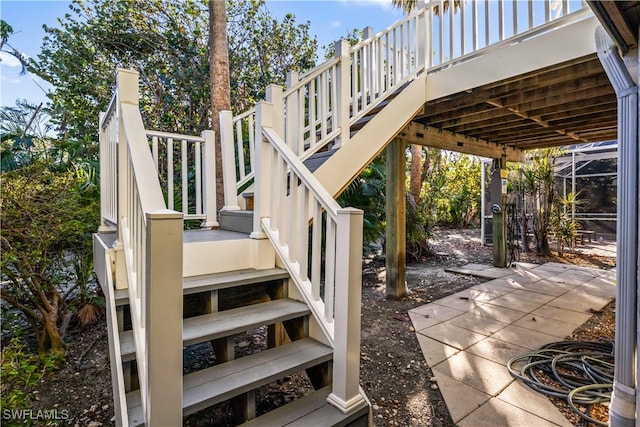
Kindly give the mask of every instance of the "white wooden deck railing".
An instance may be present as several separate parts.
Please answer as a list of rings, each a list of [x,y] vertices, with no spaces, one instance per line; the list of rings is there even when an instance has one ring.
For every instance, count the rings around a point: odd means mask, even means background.
[[[218,226],[216,218],[217,210],[216,206],[215,169],[215,135],[213,131],[203,131],[201,137],[149,130],[145,131],[151,146],[152,155],[168,208],[183,212],[185,220],[202,220],[202,227],[209,228]]]
[[[505,45],[516,43],[591,14],[589,7],[581,0],[505,0],[495,1],[491,0],[461,1],[455,9],[448,7],[449,1],[437,0],[428,2],[425,7],[428,32],[423,45],[428,59],[427,70],[431,72],[468,60],[485,53],[487,49],[497,49]]]
[[[279,135],[276,129],[282,126],[276,105],[263,102],[256,107],[256,148],[258,175],[256,183],[257,196],[254,215],[271,241],[290,274],[297,288],[312,311],[326,339],[334,348],[332,392],[328,401],[346,413],[365,404],[359,388],[359,375],[362,236],[363,214],[361,210],[341,207],[309,171],[296,154]],[[283,97],[272,93],[268,95],[281,101]]]
[[[589,16],[591,11],[582,0],[503,0],[499,1],[481,0],[469,2],[461,1],[456,9],[448,7],[450,1],[436,0],[431,2],[420,1],[417,10],[376,35],[371,28],[364,29],[364,40],[350,48],[345,40],[336,42],[334,58],[300,76],[294,73],[287,76],[287,87],[284,93],[282,111],[275,113],[284,116],[285,124],[281,134],[285,142],[302,161],[325,147],[336,148],[350,140],[350,126],[368,114],[393,92],[425,70],[430,73],[470,60],[488,51],[521,41]],[[239,209],[238,194],[253,180],[255,167],[254,140],[255,108],[234,117],[228,112],[221,113],[221,128],[224,157],[223,164],[225,180],[225,208]]]
[[[99,123],[100,176],[101,212],[101,220],[100,231],[104,232],[115,229],[117,222],[117,163],[118,147],[117,143],[118,139],[119,125],[117,103],[117,93],[114,94],[107,108],[106,112],[100,114]]]
[[[164,199],[168,208],[182,212],[185,220],[201,220],[201,228],[218,227],[217,217],[215,175],[215,135],[213,131],[203,131],[201,137],[149,130],[145,130],[146,135],[153,159],[154,167],[161,186]],[[106,111],[100,115],[100,136],[101,232],[115,229],[117,225],[118,186],[116,181],[118,162],[119,111],[116,107],[117,97],[114,95]]]
[[[155,168],[138,105],[138,73],[127,70],[118,70],[116,98],[112,113],[103,115],[105,129],[113,130],[106,133],[108,147],[117,147],[115,176],[117,203],[117,221],[118,237],[116,250],[124,252],[124,265],[115,268],[125,268],[135,346],[141,398],[145,422],[172,425],[180,425],[182,420],[182,304],[176,304],[182,297],[182,278],[183,214],[167,208],[157,174],[151,173]]]

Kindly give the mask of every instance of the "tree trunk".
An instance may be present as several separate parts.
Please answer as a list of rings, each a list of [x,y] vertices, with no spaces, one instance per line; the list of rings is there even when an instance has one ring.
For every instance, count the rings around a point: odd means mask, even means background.
[[[219,113],[223,110],[231,110],[230,99],[230,78],[227,36],[225,1],[217,0],[209,0],[209,52],[211,105],[210,115],[212,128],[215,132],[216,164],[216,180],[217,208],[219,209],[224,206],[224,191],[222,171],[222,160]]]
[[[410,181],[410,192],[412,195],[417,205],[420,199],[420,194],[423,182],[422,173],[422,145],[412,144],[411,147],[411,158]]]
[[[44,321],[42,339],[38,343],[40,353],[51,352],[59,355],[64,356],[65,352],[63,339],[59,332],[57,325],[57,320],[58,314],[57,310],[49,312],[43,314]]]

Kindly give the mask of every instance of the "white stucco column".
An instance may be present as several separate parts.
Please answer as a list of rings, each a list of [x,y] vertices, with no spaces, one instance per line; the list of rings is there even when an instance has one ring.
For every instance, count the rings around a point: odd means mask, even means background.
[[[639,202],[638,179],[639,170],[638,147],[638,89],[618,52],[616,47],[605,31],[599,27],[596,31],[596,45],[598,55],[618,98],[618,167],[617,252],[616,324],[614,384],[611,402],[609,424],[616,427],[636,426],[636,410],[637,376],[636,357],[638,338],[638,240],[638,206]]]

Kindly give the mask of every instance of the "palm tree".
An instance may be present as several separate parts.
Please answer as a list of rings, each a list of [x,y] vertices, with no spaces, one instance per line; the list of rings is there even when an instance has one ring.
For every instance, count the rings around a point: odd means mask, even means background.
[[[216,159],[216,183],[217,203],[218,209],[224,205],[224,190],[222,172],[222,163],[219,112],[225,110],[231,110],[230,91],[230,81],[229,60],[227,40],[227,29],[225,0],[209,0],[208,6],[209,14],[209,57],[210,77],[209,81],[211,96],[210,118],[215,135]]]

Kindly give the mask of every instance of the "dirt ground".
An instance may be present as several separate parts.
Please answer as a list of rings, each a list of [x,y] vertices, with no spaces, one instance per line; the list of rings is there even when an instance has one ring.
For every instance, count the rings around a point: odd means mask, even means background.
[[[437,385],[432,382],[431,372],[422,355],[407,313],[411,309],[480,283],[480,279],[444,272],[445,268],[470,263],[491,263],[491,249],[480,245],[479,230],[440,230],[432,246],[439,255],[407,266],[407,281],[409,294],[401,300],[387,299],[385,295],[384,260],[378,257],[371,257],[365,260],[363,271],[361,385],[372,403],[374,426],[454,426]],[[113,408],[107,337],[105,322],[101,321],[90,328],[77,332],[68,345],[68,355],[62,369],[44,377],[34,392],[33,410],[67,409],[69,416],[62,424],[81,427],[88,426],[92,427],[112,425]],[[307,393],[311,390],[305,374],[290,377],[262,388],[256,395],[263,401],[257,405],[259,414]],[[588,340],[614,332],[613,304],[574,332],[572,339]],[[233,425],[233,411],[230,405],[219,405],[212,409],[203,411],[188,418],[184,424],[191,426],[220,426]],[[566,255],[562,258],[550,257],[544,259],[524,254],[521,261],[540,263],[551,261],[573,263],[596,268],[612,268],[616,260],[602,256]],[[191,347],[185,352],[186,370],[205,367],[215,363],[209,344],[203,344],[198,347]],[[239,335],[236,340],[239,353],[243,355],[265,347],[264,330],[252,335]],[[577,425],[581,425],[579,420],[572,420]],[[2,425],[12,425],[5,420]]]

